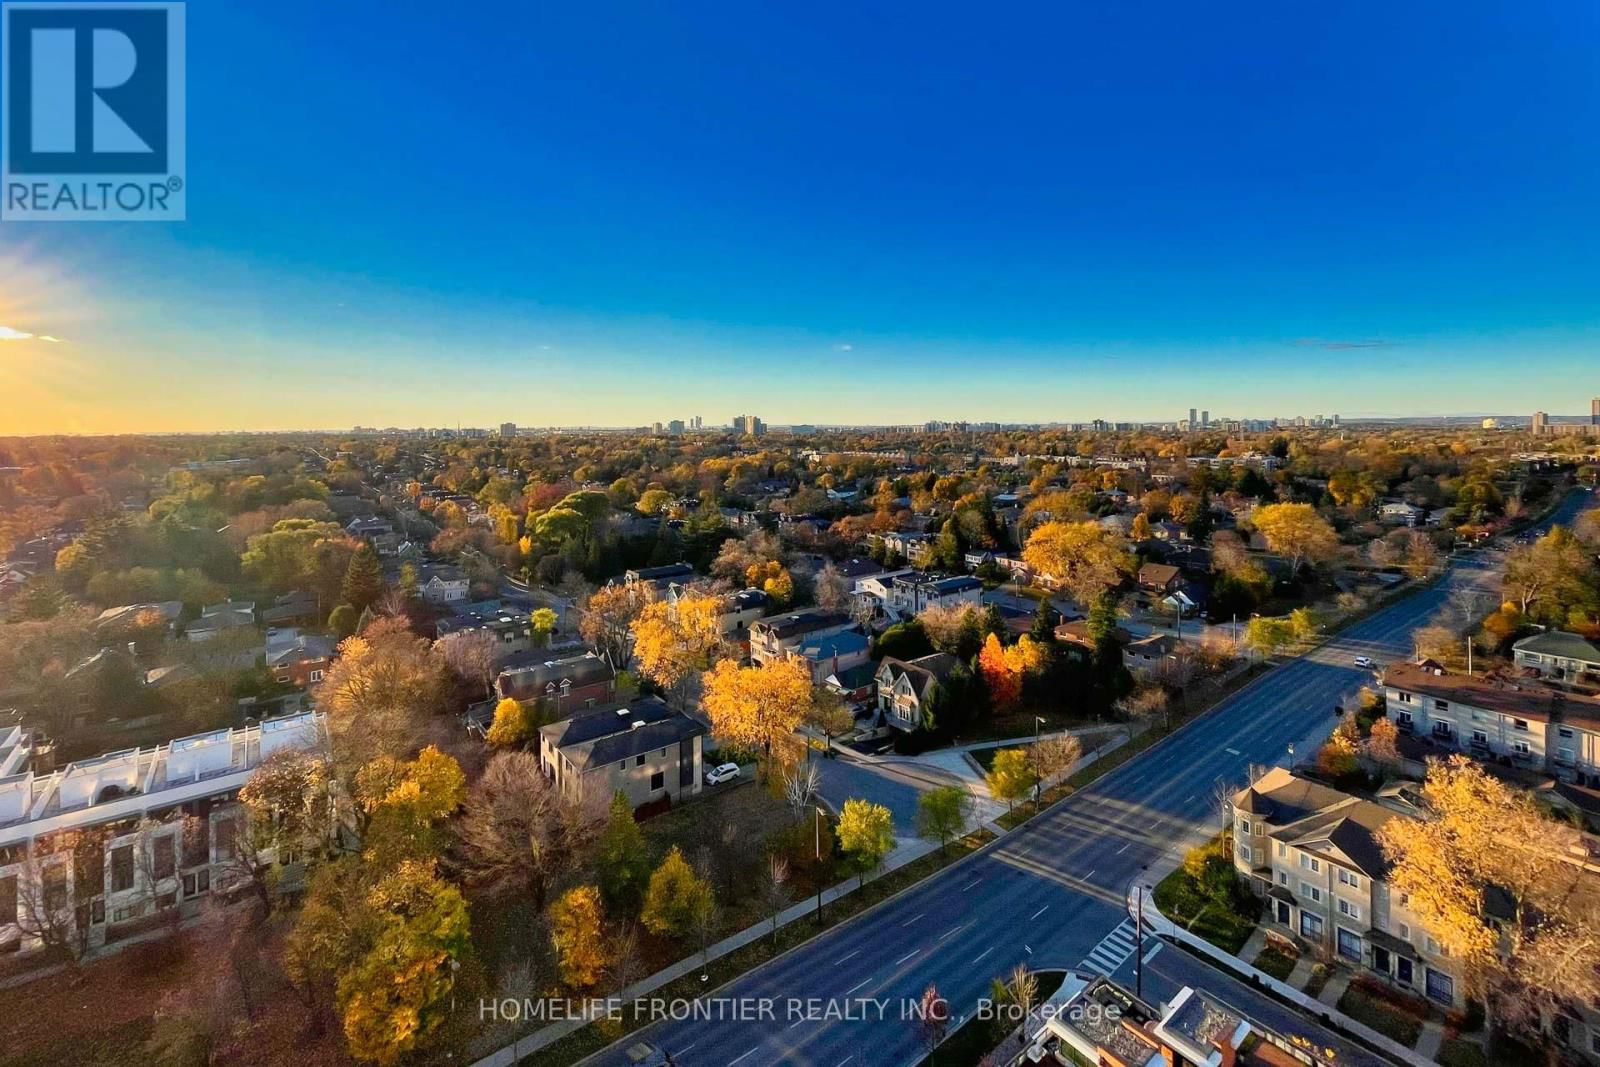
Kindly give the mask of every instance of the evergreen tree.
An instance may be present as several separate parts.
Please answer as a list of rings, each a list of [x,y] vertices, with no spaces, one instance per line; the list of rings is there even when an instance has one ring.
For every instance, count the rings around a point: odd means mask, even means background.
[[[1030,634],[1034,640],[1044,644],[1052,644],[1056,641],[1054,631],[1059,616],[1046,599],[1040,599]]]
[[[608,906],[615,911],[632,911],[637,908],[650,875],[648,854],[642,833],[634,817],[632,808],[624,792],[619,789],[612,800],[607,824],[600,837],[598,845],[598,866],[601,891]]]
[[[361,612],[375,604],[383,595],[386,589],[380,561],[376,552],[370,543],[363,543],[352,556],[346,570],[341,589],[341,600]]]

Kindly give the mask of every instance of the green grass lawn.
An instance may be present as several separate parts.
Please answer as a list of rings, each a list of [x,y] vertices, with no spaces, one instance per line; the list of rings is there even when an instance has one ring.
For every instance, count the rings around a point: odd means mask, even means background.
[[[1241,910],[1240,903],[1212,890],[1192,874],[1187,861],[1157,884],[1154,893],[1155,903],[1168,918],[1229,953],[1236,954],[1253,933],[1257,924],[1256,915]],[[1200,850],[1209,854],[1220,849],[1219,843],[1214,841]],[[1228,862],[1224,854],[1220,862]]]
[[[1256,968],[1281,981],[1286,981],[1298,961],[1295,957],[1287,954],[1268,944],[1257,956],[1253,962]]]
[[[1422,1022],[1413,1015],[1380,998],[1365,987],[1352,982],[1338,1002],[1339,1010],[1406,1047],[1414,1046],[1421,1034]]]
[[[1487,1067],[1487,1059],[1482,1048],[1478,1043],[1459,1038],[1445,1038],[1436,1057],[1436,1062],[1447,1067]]]

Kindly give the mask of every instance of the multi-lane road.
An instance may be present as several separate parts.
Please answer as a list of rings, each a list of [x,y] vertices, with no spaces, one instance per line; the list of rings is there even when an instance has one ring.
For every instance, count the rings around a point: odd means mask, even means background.
[[[970,1012],[996,977],[1021,962],[1035,968],[1064,968],[1128,976],[1136,949],[1126,923],[1125,894],[1149,867],[1217,831],[1221,817],[1216,797],[1246,781],[1250,765],[1282,763],[1290,746],[1314,742],[1332,729],[1334,707],[1373,679],[1351,661],[1361,654],[1381,663],[1410,654],[1411,633],[1435,618],[1461,589],[1495,590],[1498,584],[1499,557],[1484,552],[1456,559],[1445,578],[1347,628],[1319,649],[1268,672],[1197,720],[988,848],[730,984],[715,994],[731,1003],[774,1003],[778,1018],[665,1021],[641,1034],[669,1052],[680,1067],[762,1067],[779,1064],[818,1067],[899,1067],[917,1062],[923,1052],[916,1026],[900,1016],[900,1007],[934,984],[958,1015]],[[1153,939],[1144,946],[1156,971],[1197,971],[1175,948],[1156,949]],[[859,1008],[854,1018],[805,1017],[805,999]],[[1592,497],[1575,492],[1552,521],[1569,521]],[[625,1064],[621,1051],[610,1050],[598,1062]],[[1347,1062],[1376,1062],[1371,1056],[1351,1049]],[[1297,1018],[1284,1010],[1277,1024],[1293,1026]],[[787,1008],[798,999],[801,1016],[791,1019]],[[1202,966],[1220,984],[1229,979]]]

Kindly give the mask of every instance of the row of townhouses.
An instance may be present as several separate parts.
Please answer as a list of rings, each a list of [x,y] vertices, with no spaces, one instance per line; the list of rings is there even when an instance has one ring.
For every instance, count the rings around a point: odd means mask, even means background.
[[[0,731],[0,953],[40,948],[41,911],[71,916],[81,943],[92,949],[140,931],[156,914],[227,888],[244,874],[235,862],[235,834],[239,826],[238,792],[265,758],[283,749],[324,750],[328,742],[325,717],[311,712],[179,739],[159,746],[118,751],[76,762],[47,775],[30,771],[33,737],[18,726]],[[74,854],[52,847],[69,838],[81,842]],[[94,839],[93,855],[84,855],[81,841]]]

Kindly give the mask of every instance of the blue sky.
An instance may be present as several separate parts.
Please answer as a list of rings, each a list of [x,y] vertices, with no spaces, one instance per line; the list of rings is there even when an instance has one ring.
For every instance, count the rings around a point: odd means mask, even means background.
[[[716,423],[748,409],[776,422],[1176,418],[1192,405],[1235,415],[1578,411],[1600,387],[1599,7],[1586,3],[1336,4],[1059,3],[999,12],[959,5],[562,5],[194,0],[189,5],[189,221],[181,224],[0,224],[0,328],[62,339],[0,341],[0,370],[24,369],[23,402],[0,418],[0,432],[444,424],[631,424],[699,414]]]

